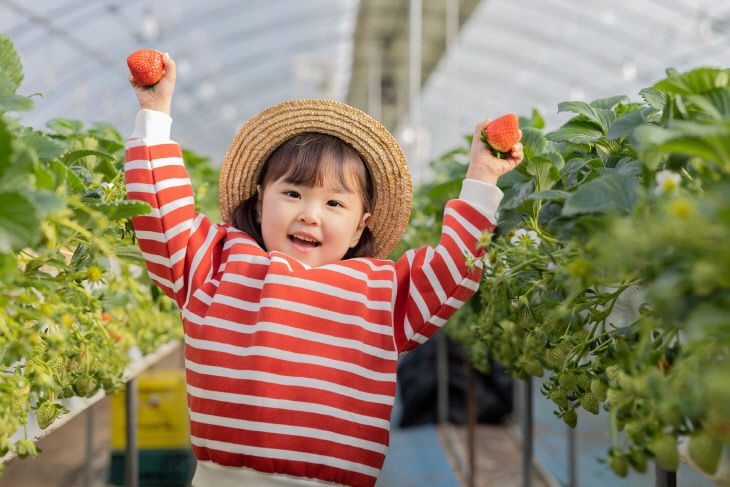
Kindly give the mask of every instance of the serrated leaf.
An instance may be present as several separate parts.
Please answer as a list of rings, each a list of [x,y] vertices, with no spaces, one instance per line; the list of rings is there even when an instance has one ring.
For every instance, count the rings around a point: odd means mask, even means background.
[[[76,174],[83,182],[86,187],[92,183],[93,177],[92,173],[85,167],[77,165],[74,165],[69,168],[72,172]]]
[[[554,190],[550,190],[540,191],[531,194],[528,199],[533,200],[537,200],[560,201],[565,200],[571,193],[567,191],[558,190]]]
[[[121,200],[123,201],[118,201],[103,203],[88,203],[89,207],[101,212],[107,217],[112,220],[115,220],[134,217],[147,214],[151,211],[151,207],[147,202],[137,201]]]
[[[591,144],[601,138],[603,134],[600,128],[596,127],[595,123],[580,121],[569,121],[557,130],[547,134],[545,138],[554,142],[569,142],[575,144]]]
[[[604,132],[611,125],[616,118],[615,112],[609,109],[597,108],[581,101],[570,101],[566,102],[562,102],[558,104],[558,112],[571,112],[582,115],[599,126]]]
[[[79,193],[86,190],[86,185],[84,182],[75,172],[68,168],[66,168],[66,178],[69,184],[69,187],[73,193]]]
[[[94,156],[99,157],[104,159],[113,160],[114,158],[113,156],[105,152],[97,150],[87,149],[81,149],[72,151],[66,154],[63,159],[66,165],[70,165],[79,159],[89,156]]]
[[[675,71],[670,71],[667,78],[655,84],[653,88],[677,95],[704,94],[716,88],[724,87],[728,85],[728,70],[724,69],[710,68],[698,68],[691,71],[680,74]]]
[[[572,158],[565,164],[561,170],[561,174],[566,175],[577,172],[588,164],[593,159],[583,158]]]
[[[4,118],[0,118],[0,179],[10,166],[11,162],[11,157],[13,152],[11,143],[12,137],[5,123]]]
[[[143,256],[138,246],[136,245],[121,245],[113,248],[113,253],[119,258],[139,264],[143,266],[145,264]]]
[[[20,95],[12,94],[2,94],[0,97],[0,112],[29,111],[34,108],[34,103],[32,99]]]
[[[560,179],[560,173],[551,160],[543,157],[535,157],[525,162],[525,170],[530,174],[534,176],[536,180],[536,187],[537,191],[544,191],[549,189]]]
[[[659,110],[664,110],[667,100],[667,96],[665,92],[655,89],[650,88],[647,88],[640,90],[640,94],[647,104],[652,108]]]
[[[21,138],[22,143],[33,149],[41,161],[48,162],[58,158],[66,149],[65,144],[59,142],[41,133],[41,132],[34,131]]]
[[[44,213],[56,211],[64,207],[66,201],[62,197],[50,191],[38,190],[30,193],[31,198],[39,212]]]
[[[3,34],[0,34],[0,72],[4,73],[7,78],[13,83],[13,93],[20,85],[20,84],[24,77],[22,64],[20,58],[15,50],[12,42],[9,37]]]
[[[710,91],[703,95],[691,95],[687,96],[687,102],[695,106],[710,116],[717,119],[730,118],[730,88],[720,88]]]
[[[56,118],[46,122],[47,127],[55,132],[59,135],[68,136],[82,133],[83,129],[83,122],[77,120],[73,120],[60,118]]]
[[[523,145],[524,159],[527,160],[534,158],[544,151],[546,144],[545,138],[541,131],[535,128],[527,127],[522,130],[522,137],[520,141]]]
[[[0,253],[6,254],[25,247],[34,245],[40,235],[41,227],[41,220],[35,205],[26,195],[18,191],[5,191],[0,193]]]
[[[608,97],[595,100],[589,103],[592,107],[600,109],[613,110],[620,104],[626,104],[630,103],[630,99],[624,95],[618,95],[616,96]]]
[[[655,109],[647,107],[641,107],[636,109],[629,111],[618,117],[614,123],[610,127],[606,136],[606,140],[614,140],[630,134],[638,126],[646,123],[648,116],[655,112]]]
[[[532,111],[531,117],[529,118],[522,116],[519,117],[519,125],[524,134],[524,129],[530,127],[528,128],[542,129],[545,127],[545,123],[544,119],[540,113],[534,108]]]
[[[561,214],[565,216],[571,216],[586,213],[601,213],[617,210],[627,212],[633,208],[638,198],[637,193],[639,182],[635,179],[626,175],[613,174],[599,177],[581,185],[566,200]]]

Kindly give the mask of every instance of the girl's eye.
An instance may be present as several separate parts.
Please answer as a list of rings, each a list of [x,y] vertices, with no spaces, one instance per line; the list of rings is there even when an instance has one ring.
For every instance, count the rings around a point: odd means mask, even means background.
[[[340,202],[333,200],[331,200],[327,202],[327,205],[333,207],[343,207],[343,206]]]
[[[286,191],[283,193],[287,196],[294,198],[299,198],[299,196],[300,196],[298,192],[289,190],[291,191]]]

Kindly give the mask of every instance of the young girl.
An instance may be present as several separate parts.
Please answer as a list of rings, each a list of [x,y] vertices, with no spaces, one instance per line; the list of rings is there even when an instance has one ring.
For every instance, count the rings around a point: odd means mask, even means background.
[[[151,279],[180,306],[185,336],[185,355],[191,441],[198,464],[193,483],[195,487],[261,486],[374,485],[385,458],[396,385],[396,358],[427,340],[477,290],[481,269],[469,270],[464,255],[479,256],[478,238],[494,226],[496,209],[502,196],[495,184],[498,177],[522,162],[522,147],[517,143],[507,159],[496,159],[478,139],[487,121],[476,126],[468,173],[459,199],[447,203],[440,245],[411,250],[395,263],[384,259],[400,239],[410,212],[410,179],[404,157],[391,135],[367,115],[343,104],[321,100],[294,100],[265,110],[242,127],[226,155],[221,172],[221,210],[226,224],[215,224],[194,210],[193,190],[184,167],[180,147],[170,139],[170,105],[175,82],[175,62],[165,54],[165,75],[154,90],[145,90],[130,80],[142,108],[127,146],[125,167],[128,199],[149,202],[153,211],[132,221]]]

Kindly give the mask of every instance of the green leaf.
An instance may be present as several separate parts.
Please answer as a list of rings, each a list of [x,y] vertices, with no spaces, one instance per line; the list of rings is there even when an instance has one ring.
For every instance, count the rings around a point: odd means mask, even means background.
[[[0,112],[23,111],[29,111],[33,109],[34,103],[32,99],[20,95],[12,94],[2,94],[0,97]]]
[[[527,199],[534,200],[539,200],[560,201],[564,200],[569,197],[571,193],[567,191],[557,190],[548,190],[532,193]]]
[[[11,165],[11,156],[13,152],[12,145],[12,137],[5,123],[4,118],[0,118],[0,179]]]
[[[540,113],[536,109],[532,109],[532,113],[530,118],[519,116],[519,127],[523,130],[523,134],[525,128],[529,128],[542,129],[545,127],[545,123],[544,119]]]
[[[667,100],[667,96],[665,92],[655,89],[649,88],[645,88],[639,92],[642,97],[648,105],[652,108],[659,110],[664,110]]]
[[[30,246],[34,245],[40,235],[41,225],[41,220],[34,204],[26,195],[18,191],[5,191],[0,193],[0,253],[5,254]]]
[[[68,169],[58,160],[53,160],[49,165],[49,170],[53,173],[55,181],[55,186],[61,186],[66,182]]]
[[[74,120],[59,118],[46,121],[46,126],[59,135],[66,136],[81,134],[83,131],[83,122],[78,120]]]
[[[44,213],[56,211],[64,207],[65,203],[65,199],[57,194],[50,191],[40,190],[29,193],[37,209],[42,213]]]
[[[654,85],[654,89],[661,90],[671,94],[681,95],[700,94],[706,93],[716,88],[727,86],[729,79],[727,69],[707,68],[698,68],[682,74],[670,71],[668,77]]]
[[[70,165],[74,162],[82,158],[89,156],[94,156],[99,157],[105,159],[113,160],[115,158],[113,156],[105,152],[97,150],[87,149],[78,150],[72,151],[66,154],[63,159],[66,165]]]
[[[435,185],[428,190],[428,197],[437,200],[446,201],[454,198],[458,196],[462,184],[463,178],[457,178]]]
[[[526,127],[522,129],[522,135],[521,142],[523,146],[524,154],[524,159],[527,160],[531,159],[542,153],[546,145],[546,141],[544,136],[540,130],[530,127]]]
[[[544,191],[550,189],[560,178],[560,172],[555,166],[552,160],[542,157],[535,157],[525,162],[525,170],[530,174],[535,177],[537,191]]]
[[[82,179],[72,170],[66,167],[66,177],[70,188],[72,192],[76,193],[80,193],[86,190],[86,186]]]
[[[613,140],[629,135],[639,125],[645,124],[650,114],[655,113],[655,109],[647,107],[641,107],[625,113],[616,119],[609,129],[605,139]]]
[[[599,127],[598,129],[592,122],[576,121],[569,121],[559,129],[545,135],[546,139],[556,142],[569,142],[575,144],[589,144],[594,143],[604,135]]]
[[[121,245],[113,248],[113,253],[119,258],[136,263],[141,265],[145,264],[143,256],[138,246],[136,245]]]
[[[635,179],[629,176],[617,174],[612,174],[596,178],[580,186],[566,200],[561,213],[565,216],[571,216],[586,213],[601,213],[618,210],[629,211],[633,208],[637,200],[637,191],[640,183]]]
[[[630,99],[624,95],[619,95],[595,100],[590,103],[591,106],[595,108],[610,110],[615,110],[619,104],[626,104],[630,103]]]
[[[576,101],[569,101],[567,102],[562,102],[558,104],[558,112],[572,112],[584,116],[589,120],[601,127],[603,131],[607,130],[616,118],[616,114],[612,110],[603,108],[597,108],[584,102]]]
[[[12,42],[9,37],[3,34],[0,34],[0,70],[11,82],[13,87],[12,92],[16,91],[24,77],[20,58],[15,50]]]
[[[730,88],[719,88],[702,95],[691,95],[687,96],[687,102],[695,106],[710,116],[717,119],[725,119],[730,118]]]
[[[115,220],[134,217],[146,214],[151,211],[151,207],[147,202],[122,200],[118,201],[97,204],[95,203],[88,203],[89,207],[101,212],[111,220]]]
[[[561,175],[566,175],[571,174],[577,172],[584,167],[591,161],[600,161],[596,159],[582,158],[575,157],[569,160],[561,170]]]
[[[49,162],[59,157],[66,149],[65,145],[37,131],[33,131],[33,132],[21,138],[22,143],[32,148],[36,153],[39,159],[44,162]]]

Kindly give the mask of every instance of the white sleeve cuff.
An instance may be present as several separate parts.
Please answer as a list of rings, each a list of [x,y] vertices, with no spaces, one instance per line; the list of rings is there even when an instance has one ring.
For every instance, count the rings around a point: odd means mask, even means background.
[[[462,184],[462,187],[459,199],[464,201],[470,204],[483,213],[492,223],[496,224],[496,216],[498,207],[503,197],[503,193],[497,186],[474,179],[465,179]]]
[[[140,138],[145,139],[148,143],[165,142],[170,141],[170,136],[172,119],[168,114],[158,111],[147,109],[140,109],[136,116],[134,129],[130,138]]]

